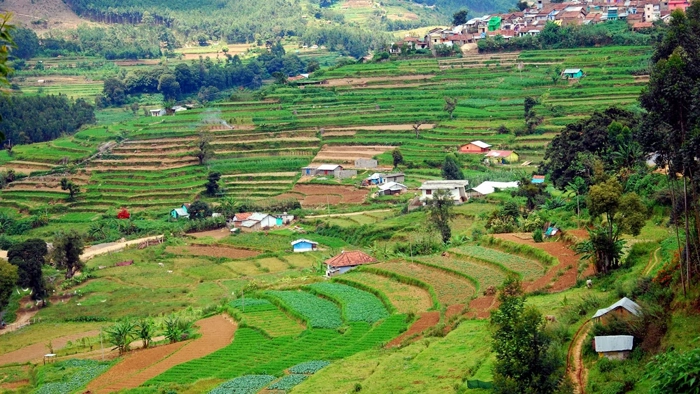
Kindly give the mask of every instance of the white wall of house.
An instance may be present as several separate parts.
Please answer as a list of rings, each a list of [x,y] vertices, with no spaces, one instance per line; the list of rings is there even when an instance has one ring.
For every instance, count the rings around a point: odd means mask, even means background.
[[[422,190],[421,200],[427,200],[432,199],[433,194],[438,190],[448,190],[452,196],[455,201],[461,201],[462,199],[467,197],[466,192],[464,187],[457,187],[459,188],[443,189],[426,189]]]

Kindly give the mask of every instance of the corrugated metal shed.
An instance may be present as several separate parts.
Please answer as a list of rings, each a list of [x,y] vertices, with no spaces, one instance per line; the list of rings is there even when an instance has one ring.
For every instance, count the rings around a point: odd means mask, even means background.
[[[616,309],[621,307],[625,309],[634,315],[638,317],[641,313],[641,307],[633,301],[627,298],[628,297],[624,297],[618,301],[610,306],[606,308],[598,310],[593,317],[594,319],[602,316]]]
[[[594,343],[595,341],[595,350],[597,353],[614,352],[625,351],[629,351],[633,349],[633,345],[634,337],[627,335],[618,335],[616,336],[595,336]]]

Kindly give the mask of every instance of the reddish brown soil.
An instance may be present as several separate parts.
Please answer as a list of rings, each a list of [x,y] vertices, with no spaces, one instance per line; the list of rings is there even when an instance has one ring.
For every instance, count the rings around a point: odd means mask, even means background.
[[[7,390],[14,390],[19,389],[19,388],[29,384],[29,380],[25,379],[26,380],[21,380],[13,382],[0,384],[0,389]]]
[[[490,317],[490,311],[496,309],[499,305],[496,296],[481,296],[471,301],[469,305],[470,311],[467,315],[468,317],[472,317],[480,319],[486,319]]]
[[[534,281],[523,283],[525,290],[529,292],[547,288],[551,292],[558,292],[573,287],[576,283],[580,261],[579,258],[571,248],[564,241],[545,242],[537,243],[533,241],[531,237],[525,237],[514,234],[496,234],[495,237],[509,241],[528,245],[544,251],[555,257],[559,260],[560,264],[550,268],[547,274]],[[559,271],[564,273],[558,276]]]
[[[445,316],[448,319],[454,316],[458,315],[464,310],[465,306],[464,304],[456,304],[450,306],[446,309]]]
[[[330,204],[351,203],[363,203],[369,191],[355,188],[351,186],[346,186],[303,184],[296,184],[291,192],[305,195],[301,202],[303,206],[314,206]]]
[[[34,344],[21,349],[0,355],[0,365],[11,363],[24,363],[34,361],[40,361],[44,355],[48,353],[47,345],[48,341]],[[55,350],[61,349],[66,346],[68,341],[74,342],[80,338],[97,336],[101,332],[98,330],[93,330],[87,332],[79,333],[57,338],[51,340],[52,345]]]
[[[188,233],[188,235],[197,238],[211,237],[218,240],[226,237],[230,235],[230,232],[228,228],[224,228],[220,229],[198,232],[192,233]]]
[[[402,342],[410,337],[421,333],[427,329],[434,326],[438,324],[440,320],[440,313],[437,311],[431,311],[422,313],[420,318],[410,326],[408,330],[401,335],[397,337],[387,344],[386,348],[396,347],[401,345]],[[417,339],[421,336],[419,336],[414,339]]]
[[[260,254],[260,252],[251,250],[217,246],[189,246],[185,247],[169,247],[165,250],[171,253],[201,256],[222,257],[234,259],[251,258]]]
[[[96,392],[103,393],[115,392],[126,389],[136,388],[148,380],[155,377],[173,367],[191,360],[203,357],[231,343],[237,324],[224,315],[218,315],[197,321],[201,337],[186,343],[167,357],[153,358],[151,364],[132,375],[122,375],[122,379],[117,382],[102,387]],[[116,366],[104,374],[109,375]]]
[[[99,377],[88,384],[87,391],[96,392],[108,386],[119,382],[130,376],[134,375],[140,371],[169,356],[184,346],[187,342],[178,342],[180,343],[169,344],[147,349],[133,351],[127,354],[121,361]]]

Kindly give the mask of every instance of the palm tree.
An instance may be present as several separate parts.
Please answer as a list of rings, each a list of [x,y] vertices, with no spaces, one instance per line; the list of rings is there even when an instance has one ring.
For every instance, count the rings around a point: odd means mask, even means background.
[[[580,196],[586,193],[587,187],[588,187],[585,181],[582,177],[578,176],[566,185],[565,190],[567,196],[575,196],[577,204],[577,218],[580,226]]]
[[[108,328],[106,331],[108,337],[108,341],[114,345],[114,349],[118,349],[120,355],[129,350],[129,345],[134,338],[136,326],[133,322],[128,319],[125,319]]]

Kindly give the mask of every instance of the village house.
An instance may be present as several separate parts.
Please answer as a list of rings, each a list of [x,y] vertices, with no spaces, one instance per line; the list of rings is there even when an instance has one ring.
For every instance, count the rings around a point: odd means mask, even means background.
[[[592,318],[593,322],[604,324],[610,319],[614,317],[621,318],[628,318],[634,316],[641,316],[641,307],[633,301],[625,297],[608,307],[597,311]]]
[[[403,183],[405,180],[405,174],[403,173],[393,173],[385,175],[385,182],[390,182]]]
[[[172,210],[171,209],[170,215],[172,219],[176,219],[185,218],[189,219],[190,216],[188,212],[188,208],[189,204],[183,204],[180,208],[176,208]]]
[[[491,145],[486,143],[482,141],[476,140],[478,141],[473,141],[468,144],[464,145],[459,148],[459,153],[474,154],[478,154],[485,153],[489,152]]]
[[[545,176],[543,175],[533,175],[531,182],[533,184],[543,184],[545,181]]]
[[[284,213],[276,215],[274,215],[276,219],[276,224],[279,228],[279,226],[288,225],[293,222],[294,218],[295,219],[294,215],[291,215],[286,212],[284,212]]]
[[[422,190],[422,194],[420,198],[421,201],[432,199],[435,192],[439,190],[445,190],[449,191],[456,202],[465,202],[468,198],[465,188],[469,185],[467,180],[439,180],[437,181],[426,181],[421,185],[419,189]]]
[[[342,171],[343,171],[343,167],[339,165],[335,164],[323,164],[317,167],[308,166],[302,168],[302,176],[333,176],[339,178]]]
[[[235,214],[231,221],[234,228],[238,228],[249,231],[258,231],[268,229],[277,226],[277,218],[265,213],[257,213],[239,213]]]
[[[383,174],[379,173],[374,173],[368,177],[364,179],[363,185],[380,185],[386,182]]]
[[[162,116],[166,115],[166,110],[164,109],[153,109],[149,111],[151,116],[154,117]]]
[[[634,337],[629,335],[616,335],[612,336],[594,336],[594,346],[595,350],[599,355],[599,357],[605,357],[611,360],[622,360],[627,359],[633,348]]]
[[[305,239],[298,239],[291,242],[291,247],[292,245],[293,252],[303,252],[316,251],[319,243]]]
[[[342,251],[341,253],[325,261],[326,269],[326,276],[329,277],[345,273],[359,266],[373,263],[377,261],[376,259],[360,251]]]
[[[511,189],[518,188],[519,182],[515,181],[511,182],[504,182],[486,181],[473,188],[469,190],[468,194],[469,198],[476,198],[491,194],[499,190]]]
[[[393,182],[387,182],[379,187],[378,195],[396,195],[401,194],[407,191],[407,187],[401,183]]]
[[[486,159],[492,164],[511,164],[519,162],[519,155],[513,151],[497,150],[491,150],[485,155]]]
[[[584,75],[582,69],[573,68],[571,69],[565,69],[561,74],[562,78],[577,79],[582,78]]]

